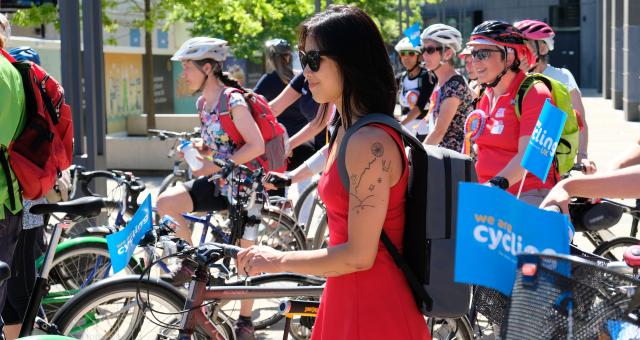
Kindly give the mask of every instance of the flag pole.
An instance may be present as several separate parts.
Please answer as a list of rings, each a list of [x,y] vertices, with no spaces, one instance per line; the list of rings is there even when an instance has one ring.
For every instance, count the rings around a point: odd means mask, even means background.
[[[528,173],[528,170],[525,169],[525,172],[522,179],[520,183],[520,186],[517,194],[517,198],[519,199],[522,192],[522,191],[526,177]]]

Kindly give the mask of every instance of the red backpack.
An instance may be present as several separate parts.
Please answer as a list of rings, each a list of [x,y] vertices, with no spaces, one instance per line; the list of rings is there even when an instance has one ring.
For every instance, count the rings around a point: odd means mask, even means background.
[[[5,51],[0,49],[5,58],[9,60],[19,72],[22,79],[25,95],[25,122],[24,129],[15,136],[7,149],[8,155],[8,164],[3,149],[0,153],[0,161],[4,170],[10,194],[10,203],[14,208],[16,199],[13,195],[12,183],[8,169],[9,163],[16,176],[22,190],[23,198],[31,200],[41,198],[52,189],[59,174],[70,166],[72,162],[73,142],[73,128],[71,110],[64,100],[64,91],[60,83],[53,78],[41,67],[28,61],[18,62]]]
[[[288,138],[285,127],[277,121],[270,108],[267,101],[263,96],[250,91],[246,92],[236,88],[229,87],[224,89],[224,93],[219,100],[218,109],[220,122],[221,126],[237,146],[242,146],[245,142],[236,127],[231,116],[229,104],[231,95],[236,92],[242,94],[257,125],[265,142],[265,153],[256,159],[264,169],[268,171],[284,172],[287,167],[287,148]]]

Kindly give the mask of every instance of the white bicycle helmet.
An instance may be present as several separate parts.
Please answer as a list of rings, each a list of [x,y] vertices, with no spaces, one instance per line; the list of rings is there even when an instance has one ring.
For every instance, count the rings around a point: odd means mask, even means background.
[[[410,41],[409,38],[406,37],[402,39],[395,45],[395,51],[399,53],[402,51],[414,51],[420,53],[421,51],[419,45],[418,47],[414,46],[413,45]]]
[[[215,38],[201,37],[196,37],[190,39],[183,43],[179,50],[175,52],[171,59],[175,61],[194,60],[212,59],[219,62],[225,61],[229,52],[228,42],[227,41]]]
[[[423,44],[428,40],[432,40],[444,46],[452,49],[456,52],[462,48],[462,40],[461,33],[455,28],[447,25],[441,24],[435,24],[429,26],[422,32],[421,37]]]

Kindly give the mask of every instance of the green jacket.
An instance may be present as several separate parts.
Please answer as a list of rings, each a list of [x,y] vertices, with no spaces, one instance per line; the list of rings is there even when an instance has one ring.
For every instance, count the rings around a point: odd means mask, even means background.
[[[25,96],[22,82],[20,74],[8,60],[0,55],[0,146],[7,148],[10,143],[23,129],[25,122]],[[13,183],[14,195],[16,198],[16,205],[14,211],[10,208],[8,187],[4,171],[0,166],[0,203],[13,213],[18,213],[22,208],[22,198],[18,181],[12,171],[10,175]],[[5,213],[4,209],[0,208],[0,220],[5,218]]]

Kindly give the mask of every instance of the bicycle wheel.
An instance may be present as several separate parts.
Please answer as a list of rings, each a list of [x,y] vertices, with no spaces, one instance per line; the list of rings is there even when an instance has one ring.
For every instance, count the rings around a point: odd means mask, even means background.
[[[328,221],[326,211],[320,218],[318,224],[315,229],[315,233],[311,247],[311,249],[319,249],[326,248],[328,245],[329,238]]]
[[[43,299],[42,304],[47,316],[51,318],[62,305],[81,289],[100,280],[113,276],[108,248],[104,239],[93,237],[84,237],[70,240],[59,245],[54,255],[49,276],[49,283],[51,288],[47,296]],[[121,273],[126,274],[140,274],[141,268],[133,257]],[[39,271],[45,257],[43,256],[36,261],[36,266]]]
[[[296,274],[268,274],[251,277],[248,285],[255,286],[276,288],[281,288],[305,286],[318,286],[324,284],[324,279]],[[254,304],[252,317],[254,328],[257,330],[264,329],[275,324],[283,318],[279,313],[279,305],[282,298],[266,299],[255,300]],[[235,319],[238,317],[240,304],[239,300],[221,302],[223,311]],[[230,286],[245,285],[244,281],[225,283]],[[317,297],[308,297],[304,300],[317,299]]]
[[[151,279],[140,280],[139,276],[128,276],[105,280],[90,287],[76,296],[61,308],[52,321],[62,334],[81,339],[153,339],[163,336],[170,338],[176,338],[178,332],[175,328],[180,326],[181,317],[180,313],[185,303],[185,297],[175,288],[159,280]],[[220,317],[211,323],[224,339],[233,339],[233,331],[232,324]],[[203,330],[197,329],[193,339],[209,339],[210,335]],[[137,292],[138,286],[141,292],[139,298]]]
[[[622,261],[624,252],[627,247],[640,244],[640,239],[635,238],[631,237],[618,237],[604,242],[597,247],[596,248],[593,253],[614,261]]]
[[[318,180],[315,180],[305,188],[300,194],[294,206],[294,215],[298,219],[306,202],[309,198],[315,200],[316,193],[318,184]]]
[[[172,174],[167,175],[163,180],[158,190],[158,195],[162,194],[164,192],[169,188],[173,187],[178,184],[181,183],[187,182],[189,180],[185,177],[187,176],[173,174],[172,172]]]
[[[257,244],[262,245],[266,245],[282,251],[303,250],[307,249],[305,236],[301,228],[292,218],[276,209],[262,210],[262,222],[259,228],[258,233]]]
[[[474,338],[472,328],[466,316],[463,317],[452,319],[427,318],[427,324],[433,340],[450,340],[454,339],[459,340],[473,340]]]

